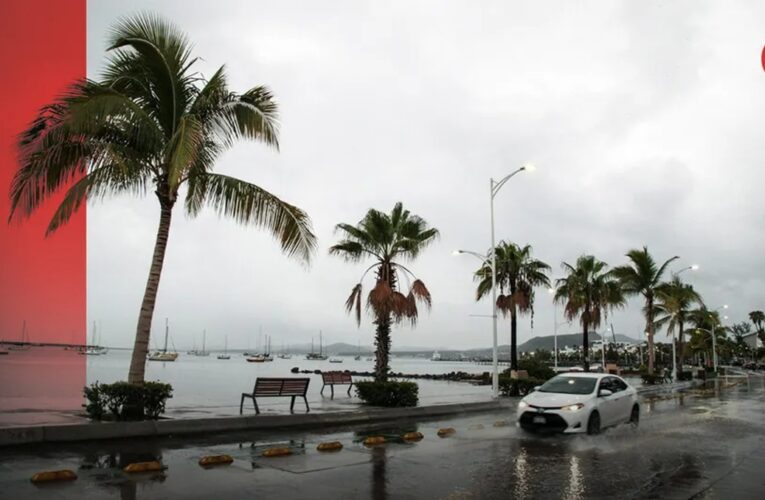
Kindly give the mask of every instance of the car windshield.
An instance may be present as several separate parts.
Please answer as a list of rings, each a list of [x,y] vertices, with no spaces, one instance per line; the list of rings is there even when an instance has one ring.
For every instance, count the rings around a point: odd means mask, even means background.
[[[598,379],[592,378],[565,376],[558,376],[549,380],[539,388],[538,392],[570,394],[579,394],[581,395],[593,393],[597,380]]]

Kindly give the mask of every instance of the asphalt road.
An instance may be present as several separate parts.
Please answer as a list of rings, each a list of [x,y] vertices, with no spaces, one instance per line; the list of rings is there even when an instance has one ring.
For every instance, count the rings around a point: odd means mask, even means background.
[[[641,424],[637,430],[624,426],[607,430],[599,436],[530,436],[513,426],[514,410],[457,417],[439,421],[402,422],[395,427],[357,427],[321,433],[262,434],[230,434],[197,438],[125,441],[94,444],[0,449],[0,498],[18,499],[37,498],[43,499],[278,498],[446,499],[479,498],[765,498],[765,378],[751,378],[736,385],[643,401]],[[68,468],[77,471],[77,481],[36,486],[28,480],[35,471]],[[413,429],[424,433],[424,439],[416,443],[392,442],[368,449],[360,442],[365,436],[382,434],[393,438]],[[163,472],[128,475],[120,470],[127,463],[158,458],[166,468]],[[232,465],[203,469],[197,463],[201,456],[228,453],[236,459]],[[260,453],[270,446],[290,446],[295,454],[287,457],[263,458]],[[315,447],[320,441],[341,440],[345,449],[332,453],[319,453]],[[438,438],[435,431],[442,427],[452,427],[457,431],[452,437]]]

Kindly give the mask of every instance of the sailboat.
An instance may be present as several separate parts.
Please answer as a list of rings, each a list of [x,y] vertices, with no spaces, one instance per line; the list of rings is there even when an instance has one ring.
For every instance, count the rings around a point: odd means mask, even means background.
[[[252,355],[247,357],[247,362],[255,362],[259,363],[266,362],[272,362],[273,358],[270,351],[271,349],[271,345],[270,336],[267,336],[266,339],[265,348],[263,353]]]
[[[203,329],[203,332],[202,347],[201,351],[196,350],[196,348],[192,350],[192,351],[188,353],[191,354],[195,356],[200,356],[204,357],[209,356],[210,353],[205,349],[206,343],[206,330]]]
[[[217,357],[217,359],[224,360],[228,360],[230,359],[230,355],[227,354],[227,336],[225,336],[224,350],[224,354],[219,354]]]
[[[311,352],[306,357],[307,360],[326,360],[329,358],[323,354],[322,337],[322,333],[320,329],[320,349],[318,354],[313,352],[313,338],[312,341],[312,347]]]
[[[162,351],[156,351],[148,355],[148,361],[161,361],[165,362],[170,361],[175,361],[178,356],[178,352],[167,352],[167,345],[169,334],[169,321],[170,320],[166,319],[165,340],[164,343],[164,347]]]
[[[95,320],[93,324],[92,345],[88,345],[84,350],[80,350],[77,354],[86,355],[105,355],[108,351],[106,348],[98,346],[97,335],[97,328]]]
[[[281,354],[278,355],[278,358],[283,359],[291,359],[291,354],[287,354],[285,351],[284,346],[284,342],[282,342],[282,350]]]
[[[8,350],[17,351],[25,351],[30,350],[31,346],[29,345],[29,341],[28,334],[26,330],[26,322],[24,319],[23,321],[21,337],[21,345],[12,345],[8,347]]]
[[[361,360],[360,341],[358,344],[357,353],[357,354],[354,358],[355,361],[357,361]]]

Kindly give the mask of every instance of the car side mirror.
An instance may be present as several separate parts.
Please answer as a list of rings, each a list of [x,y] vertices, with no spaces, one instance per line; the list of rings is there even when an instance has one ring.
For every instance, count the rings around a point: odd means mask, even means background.
[[[533,391],[537,391],[542,387],[540,386],[535,386],[533,389]]]
[[[601,389],[599,392],[599,397],[606,397],[612,395],[613,393],[611,390],[607,389]]]

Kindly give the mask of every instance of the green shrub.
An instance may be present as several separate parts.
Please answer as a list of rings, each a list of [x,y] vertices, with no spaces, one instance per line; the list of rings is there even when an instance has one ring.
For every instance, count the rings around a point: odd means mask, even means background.
[[[536,386],[542,385],[545,381],[536,378],[516,379],[511,378],[509,374],[502,374],[499,378],[499,387],[500,391],[503,396],[524,396],[533,391]]]
[[[374,406],[389,407],[408,407],[417,406],[418,402],[418,386],[415,382],[401,381],[362,381],[354,383],[358,397],[367,404]]]
[[[172,387],[168,384],[157,382],[146,382],[142,385],[135,385],[124,382],[117,382],[110,384],[101,384],[97,382],[88,387],[83,388],[87,403],[84,408],[91,419],[100,420],[107,416],[115,420],[141,420],[145,418],[156,419],[165,411],[166,400],[172,396]]]
[[[519,370],[526,370],[528,374],[529,378],[539,379],[537,380],[545,381],[555,376],[555,372],[547,363],[535,358],[527,358],[519,361],[518,364]]]

